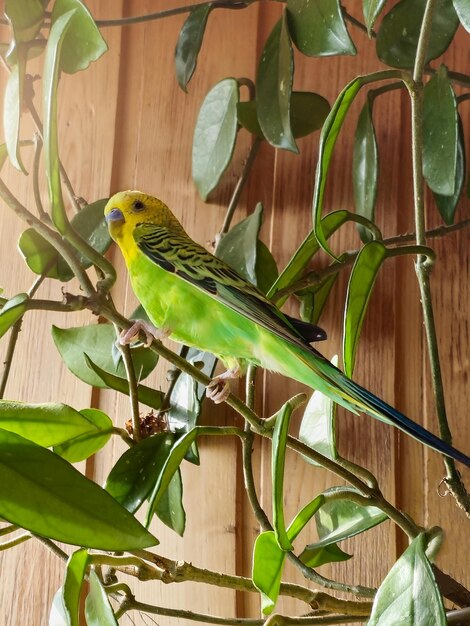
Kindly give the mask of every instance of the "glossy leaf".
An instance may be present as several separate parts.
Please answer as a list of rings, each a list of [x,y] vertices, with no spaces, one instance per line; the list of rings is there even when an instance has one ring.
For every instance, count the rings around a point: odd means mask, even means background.
[[[363,0],[363,12],[365,23],[367,27],[370,36],[371,32],[376,20],[383,8],[386,3],[386,0]]]
[[[183,494],[183,486],[180,469],[178,468],[171,480],[166,491],[160,499],[156,508],[156,514],[161,521],[182,537],[184,533],[186,521],[186,514],[184,509],[182,500]]]
[[[44,8],[47,3],[46,0],[5,0],[4,11],[6,16],[10,22],[14,33],[14,38],[16,42],[27,42],[33,40],[41,28],[44,16]]]
[[[356,54],[356,49],[348,33],[343,17],[339,0],[287,0],[289,31],[296,46],[304,55],[311,56],[352,55]]]
[[[275,282],[277,279],[279,274],[276,262],[268,247],[260,240],[258,238],[256,252],[255,275],[256,273],[256,284],[258,288],[262,293],[266,294]]]
[[[152,493],[149,498],[149,506],[146,518],[146,526],[148,527],[161,499],[168,488],[173,476],[178,469],[189,449],[198,436],[198,427],[196,427],[183,435],[173,446],[161,472]]]
[[[287,534],[290,541],[293,542],[306,525],[324,503],[326,501],[322,493],[303,508],[295,517],[287,529]]]
[[[456,12],[463,27],[470,33],[470,5],[467,0],[453,0],[454,8]]]
[[[136,512],[152,490],[172,447],[174,440],[174,434],[162,432],[144,439],[124,452],[112,469],[106,481],[105,488],[119,503],[132,513]]]
[[[405,68],[412,68],[414,65],[419,37],[426,4],[426,0],[400,0],[383,18],[376,41],[376,49],[378,57],[386,64],[394,67]],[[459,21],[451,0],[437,0],[426,56],[426,63],[442,55],[451,43],[458,25]]]
[[[299,439],[313,449],[325,456],[334,460],[338,456],[336,444],[335,422],[336,412],[336,403],[319,391],[314,391],[305,409],[299,432]],[[333,365],[338,366],[338,358],[336,355],[332,360]],[[312,460],[304,457],[306,461],[316,466],[320,465]]]
[[[12,69],[6,85],[4,95],[3,118],[3,123],[4,135],[10,161],[14,167],[26,174],[26,170],[21,160],[19,139],[20,123],[24,101],[23,95],[26,65],[26,52],[21,45],[17,54],[17,62]]]
[[[368,626],[394,626],[398,624],[408,624],[414,626],[432,624],[436,626],[446,626],[447,622],[442,599],[429,561],[425,553],[426,545],[425,535],[422,533],[415,538],[389,572],[379,588],[375,597]]]
[[[88,384],[102,388],[106,386],[100,377],[93,372],[88,365],[85,356],[86,355],[100,368],[113,375],[126,379],[125,367],[122,362],[116,365],[112,356],[112,347],[116,341],[116,335],[113,325],[107,324],[92,324],[85,326],[62,329],[56,326],[52,326],[52,335],[56,346],[67,367],[81,380]],[[142,346],[130,349],[136,375],[139,380],[145,379],[153,370],[158,360],[158,355]]]
[[[68,616],[70,626],[80,626],[79,612],[80,598],[83,583],[89,560],[89,556],[88,551],[84,549],[80,549],[72,554],[67,561],[66,572],[66,576],[63,588],[63,600]]]
[[[355,207],[357,213],[373,222],[375,217],[375,209],[379,168],[377,142],[372,117],[372,110],[371,101],[367,99],[360,114],[354,140],[353,167],[353,180]],[[361,225],[357,225],[361,240],[365,243],[371,241],[371,233]]]
[[[239,98],[239,85],[235,79],[228,78],[219,82],[209,91],[200,109],[194,132],[192,155],[192,174],[195,184],[202,199],[206,200],[208,195],[217,185],[222,175],[230,162],[234,149],[237,130],[237,105]]]
[[[301,317],[304,321],[308,321],[313,324],[317,324],[326,305],[330,293],[338,277],[338,273],[329,276],[320,283],[320,285],[309,293],[298,295],[301,303],[300,310]]]
[[[181,88],[186,92],[187,86],[193,75],[197,64],[197,59],[202,43],[209,14],[214,6],[209,3],[205,3],[193,9],[185,21],[179,35],[175,51],[175,65],[177,81]]]
[[[315,568],[328,563],[337,562],[342,562],[350,559],[353,556],[340,549],[334,542],[333,544],[317,548],[305,549],[301,556],[301,561],[310,567]]]
[[[293,53],[287,26],[286,13],[285,12],[272,31],[264,47],[258,69],[256,84],[256,94],[258,119],[263,135],[271,145],[298,153],[298,149],[293,136],[290,121],[291,95],[294,68]]]
[[[20,236],[18,243],[19,250],[28,266],[33,272],[39,275],[44,273],[47,277],[54,278],[64,281],[68,281],[73,275],[69,267],[64,264],[62,267],[66,270],[64,274],[60,273],[58,263],[60,256],[56,249],[33,228],[27,228]]]
[[[465,180],[466,166],[466,161],[463,126],[459,116],[458,121],[457,152],[454,193],[451,197],[434,193],[434,197],[437,207],[442,218],[448,226],[454,223],[455,212],[462,194]]]
[[[350,275],[346,299],[343,326],[343,354],[344,372],[348,377],[352,377],[359,337],[371,294],[379,271],[388,254],[386,247],[379,241],[374,241],[365,245],[359,252]]]
[[[290,418],[295,407],[292,402],[288,400],[278,412],[272,438],[272,466],[273,514],[273,524],[277,541],[281,549],[288,551],[292,549],[292,543],[286,531],[284,516],[284,507],[283,503],[284,495],[284,474],[287,439]]]
[[[328,101],[318,94],[311,92],[299,92],[293,91],[291,95],[290,112],[290,122],[292,133],[295,138],[299,138],[307,135],[317,130],[321,127],[329,112],[330,108]],[[257,108],[257,102],[253,100],[238,103],[237,108],[238,122],[251,133],[260,138],[265,139],[258,121]]]
[[[87,408],[80,411],[80,415],[88,421],[89,425],[88,431],[53,447],[54,452],[70,462],[75,463],[86,459],[90,457],[105,446],[113,433],[113,424],[110,418],[102,411],[92,408]]]
[[[89,480],[56,454],[13,433],[0,429],[0,480],[1,486],[0,515],[3,519],[38,534],[55,540],[91,548],[114,551],[147,547],[156,544],[157,540],[141,526],[139,522],[98,485]]]
[[[63,15],[70,11],[74,11],[73,17],[62,45],[60,56],[60,69],[65,72],[71,74],[87,68],[90,63],[100,58],[108,49],[106,44],[87,7],[79,0],[56,0],[53,6],[51,20],[53,25]]]
[[[29,299],[28,295],[24,293],[20,293],[7,301],[3,306],[0,312],[0,338],[20,319],[27,309],[27,303]]]
[[[456,99],[445,66],[441,66],[438,71],[424,87],[423,120],[423,173],[430,188],[436,193],[448,196],[453,196],[455,190],[458,142],[458,119]]]
[[[255,540],[253,556],[252,578],[254,586],[261,592],[261,599],[262,611],[265,615],[271,613],[276,603],[279,593],[282,575],[286,554],[279,546],[274,531],[264,531]]]
[[[91,570],[89,577],[89,591],[85,603],[85,613],[87,626],[119,626],[105,590],[102,585],[95,571]]]
[[[31,404],[15,401],[0,400],[0,428],[15,433],[40,445],[46,447],[54,446],[87,434],[100,432],[94,421],[88,417],[87,411],[97,411],[92,409],[79,412],[67,405],[58,403]],[[100,412],[106,419],[105,423],[108,430],[112,428],[112,423],[109,417]]]

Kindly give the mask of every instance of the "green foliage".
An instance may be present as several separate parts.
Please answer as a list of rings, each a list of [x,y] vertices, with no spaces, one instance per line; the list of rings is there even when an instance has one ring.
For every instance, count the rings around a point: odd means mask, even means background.
[[[89,593],[86,599],[85,606],[85,611],[87,626],[118,626],[113,610],[110,604],[105,590],[95,571],[92,570],[89,577],[90,587]]]
[[[190,13],[181,30],[175,50],[175,65],[177,81],[183,91],[187,91],[187,86],[196,68],[198,55],[201,47],[209,14],[213,7],[210,3],[206,3],[194,8]]]

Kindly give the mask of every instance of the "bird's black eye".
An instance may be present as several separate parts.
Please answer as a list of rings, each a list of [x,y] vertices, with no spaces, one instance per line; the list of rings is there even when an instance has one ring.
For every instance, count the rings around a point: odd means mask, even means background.
[[[138,200],[137,200],[133,202],[133,207],[134,211],[142,211],[145,207],[144,203],[142,201]]]

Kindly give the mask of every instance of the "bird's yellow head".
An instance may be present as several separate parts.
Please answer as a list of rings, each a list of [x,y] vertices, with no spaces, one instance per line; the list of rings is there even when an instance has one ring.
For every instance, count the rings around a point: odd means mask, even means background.
[[[123,191],[112,196],[107,203],[104,210],[105,217],[111,237],[124,249],[133,239],[133,232],[136,226],[145,223],[151,223],[158,226],[163,226],[178,232],[184,232],[182,226],[169,209],[161,200],[138,191]]]

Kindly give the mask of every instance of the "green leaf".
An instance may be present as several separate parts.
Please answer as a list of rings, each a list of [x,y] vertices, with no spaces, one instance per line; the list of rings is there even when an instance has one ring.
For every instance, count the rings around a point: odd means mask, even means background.
[[[44,16],[44,10],[47,0],[5,0],[4,12],[10,22],[13,29],[15,42],[28,42],[35,38],[41,28]]]
[[[4,135],[10,161],[15,168],[27,174],[26,170],[21,160],[19,139],[20,123],[24,102],[23,95],[26,65],[26,52],[22,45],[17,49],[17,62],[12,69],[5,88],[4,99],[3,122]]]
[[[292,257],[286,267],[280,274],[277,280],[268,292],[266,297],[271,298],[279,291],[287,287],[299,279],[301,275],[313,256],[319,251],[320,246],[313,230],[307,236]],[[350,212],[343,210],[330,213],[323,218],[321,228],[327,240],[336,230],[350,219]],[[287,298],[287,296],[276,300],[278,306],[281,306]]]
[[[30,269],[37,274],[44,274],[49,277],[58,279],[65,282],[73,277],[73,272],[58,251],[33,228],[29,228],[21,234],[18,244],[21,253]],[[100,254],[104,254],[108,249],[112,241],[103,216],[103,209],[108,199],[100,199],[82,208],[80,212],[72,218],[71,223],[74,229]],[[91,262],[85,257],[77,253],[84,269],[91,267]]]
[[[81,380],[88,384],[102,388],[107,386],[102,380],[89,366],[86,360],[85,355],[96,365],[110,374],[126,380],[125,367],[123,363],[115,364],[112,355],[112,347],[116,341],[115,329],[112,324],[105,324],[93,324],[85,326],[62,329],[56,326],[52,326],[52,335],[56,346],[67,367]],[[159,356],[142,346],[131,348],[131,354],[136,376],[140,380],[144,379],[154,370]]]
[[[184,434],[173,446],[166,460],[152,493],[149,498],[149,506],[146,518],[146,526],[148,527],[161,499],[168,487],[175,473],[178,469],[186,454],[193,443],[196,439],[198,434],[198,427],[196,427]]]
[[[63,600],[70,626],[80,626],[79,612],[80,598],[83,583],[89,560],[88,550],[81,549],[72,553],[67,562],[66,576],[63,588]]]
[[[54,4],[51,19],[53,26],[63,14],[74,11],[70,26],[67,30],[60,54],[60,69],[65,72],[71,74],[87,68],[91,62],[96,61],[106,52],[108,48],[91,14],[85,5],[79,0],[56,0]]]
[[[335,422],[336,412],[336,403],[319,391],[314,391],[305,409],[299,431],[299,439],[310,447],[328,458],[335,460],[338,456],[336,444]],[[307,462],[318,467],[320,465],[312,460],[304,457]],[[335,356],[332,360],[333,365],[337,366],[339,357]]]
[[[204,201],[216,186],[231,160],[235,144],[237,129],[237,104],[239,100],[239,86],[237,81],[231,77],[219,82],[209,91],[200,109],[194,132],[192,155],[192,176],[199,193]]]
[[[50,611],[49,617],[48,626],[71,626],[70,615],[69,615],[64,603],[63,591],[63,587],[60,587],[54,595],[53,600]]]
[[[276,262],[268,247],[260,240],[258,239],[256,247],[256,261],[255,266],[256,284],[262,293],[266,294],[275,282],[277,279],[279,274]]]
[[[44,155],[45,167],[48,186],[49,199],[52,207],[52,219],[60,233],[64,233],[68,226],[68,222],[63,199],[61,185],[58,146],[57,111],[57,92],[60,73],[60,63],[61,49],[67,33],[70,28],[77,8],[62,15],[55,20],[51,27],[45,53],[43,77]]]
[[[376,20],[383,8],[387,0],[363,0],[363,12],[365,23],[367,27],[369,36],[371,36],[371,32]]]
[[[127,450],[118,460],[112,469],[106,481],[105,488],[119,503],[132,513],[136,512],[153,488],[173,445],[174,437],[172,433],[162,432],[142,440]]]
[[[85,602],[85,613],[87,626],[119,626],[109,601],[106,592],[101,583],[95,571],[91,570],[89,577],[89,593]]]
[[[297,48],[304,54],[309,56],[356,55],[356,49],[348,33],[343,17],[339,0],[287,0],[287,4],[289,28],[292,38]]]
[[[20,293],[7,301],[3,306],[0,312],[0,339],[23,315],[27,309],[27,303],[29,299],[28,295],[24,293]]]
[[[454,193],[451,197],[434,193],[434,197],[437,207],[442,218],[447,225],[453,224],[456,209],[460,198],[462,194],[465,180],[466,162],[464,139],[464,135],[462,123],[460,116],[458,116],[457,156],[455,176],[455,182]]]
[[[311,92],[299,92],[293,91],[291,95],[290,110],[290,122],[292,133],[295,138],[299,138],[307,135],[317,130],[321,127],[329,112],[330,106],[327,100],[318,94]],[[252,100],[251,101],[239,102],[237,106],[238,123],[256,136],[265,139],[258,121],[257,106],[256,101]]]
[[[387,515],[377,508],[373,506],[363,506],[347,499],[327,500],[326,503],[319,509],[315,516],[319,540],[314,543],[307,546],[306,550],[315,548],[324,547],[343,540],[352,537],[365,531],[388,519]],[[352,488],[340,487],[334,487],[324,491],[324,496],[328,497],[329,494],[337,494]]]
[[[80,415],[88,421],[89,427],[88,431],[53,447],[54,452],[70,462],[75,463],[86,459],[90,457],[106,445],[113,433],[113,424],[110,418],[103,412],[97,409],[89,408],[80,410]]]
[[[100,411],[98,412],[106,419],[99,429],[94,421],[86,413],[90,411],[97,411],[93,409],[86,409],[81,413],[67,405],[59,403],[32,404],[15,401],[0,400],[0,428],[17,434],[45,447],[55,446],[82,436],[100,432],[106,428],[112,430],[112,422],[109,417]]]
[[[129,396],[129,384],[127,380],[106,371],[98,366],[89,358],[87,354],[84,354],[85,362],[91,371],[97,378],[100,382],[99,386],[112,389]],[[137,389],[139,402],[157,410],[161,409],[164,395],[161,391],[158,391],[143,385],[138,384]]]
[[[453,0],[454,8],[456,12],[463,27],[470,33],[470,6],[467,0]]]
[[[398,624],[406,624],[412,626],[423,626],[428,624],[443,626],[447,624],[443,602],[429,561],[425,553],[426,543],[425,536],[422,532],[412,542],[389,572],[379,588],[375,597],[368,626],[394,626]]]
[[[301,558],[302,562],[309,567],[316,568],[324,564],[349,560],[353,556],[341,550],[335,543],[324,547],[307,549],[302,553]]]
[[[335,273],[324,279],[316,288],[312,289],[310,293],[297,294],[297,296],[301,302],[300,313],[302,319],[313,324],[317,324],[326,305],[330,293],[338,277],[338,273]]]
[[[129,550],[156,545],[157,541],[133,516],[116,502],[107,492],[84,476],[63,459],[52,452],[14,433],[0,430],[0,515],[3,519],[45,537],[80,546],[110,551]]]
[[[284,478],[285,460],[287,440],[289,424],[292,413],[296,406],[291,399],[284,404],[278,412],[272,438],[272,469],[273,525],[278,543],[280,548],[286,551],[292,550],[292,544],[287,532],[284,519],[284,508],[283,504],[284,492]]]
[[[303,508],[295,517],[287,529],[287,534],[291,542],[293,542],[306,525],[324,503],[326,501],[322,493]]]
[[[455,189],[457,160],[458,132],[458,119],[456,99],[450,82],[447,75],[447,70],[445,66],[441,66],[438,71],[424,87],[423,120],[423,173],[430,188],[436,193],[447,196],[453,196]]]
[[[353,182],[356,213],[374,222],[379,168],[377,142],[372,117],[372,107],[371,102],[368,97],[360,114],[354,140],[353,167]],[[371,232],[361,225],[357,225],[361,240],[365,243],[371,241]]]
[[[367,308],[378,273],[388,254],[386,247],[379,241],[372,241],[364,246],[359,252],[350,275],[346,300],[343,327],[343,354],[344,372],[348,377],[352,377],[358,341]]]
[[[183,494],[183,487],[180,468],[177,469],[171,480],[167,489],[159,501],[156,509],[156,513],[160,520],[182,537],[184,534],[186,519],[186,514],[184,509],[182,500]]]
[[[256,84],[256,93],[258,120],[264,136],[271,145],[298,153],[298,149],[293,136],[290,120],[291,94],[294,68],[293,53],[286,21],[286,11],[272,31],[264,47],[258,69]]]
[[[419,37],[426,4],[426,0],[400,0],[383,18],[376,40],[376,49],[378,57],[386,64],[394,67],[405,68],[412,68],[414,65]],[[443,54],[450,44],[453,38],[459,22],[457,15],[452,4],[452,0],[437,0],[434,15],[425,61],[427,63]]]
[[[286,554],[279,546],[274,531],[265,531],[258,536],[255,541],[253,555],[252,579],[254,585],[261,592],[262,611],[265,615],[271,613],[276,603],[279,593],[282,575]]]
[[[205,3],[193,9],[185,21],[179,35],[175,51],[175,65],[177,81],[181,88],[186,92],[187,86],[193,75],[197,64],[197,59],[202,43],[209,14],[213,8],[212,3]]]

